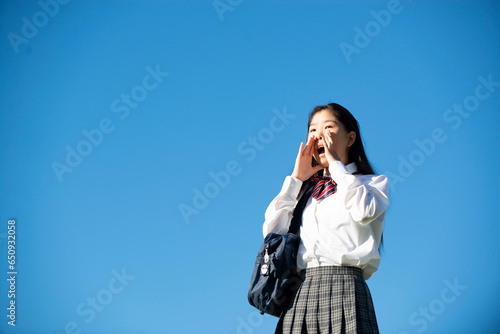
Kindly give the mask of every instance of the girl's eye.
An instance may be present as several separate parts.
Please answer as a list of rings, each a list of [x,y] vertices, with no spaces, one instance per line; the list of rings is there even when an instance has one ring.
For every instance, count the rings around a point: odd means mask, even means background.
[[[333,128],[333,126],[329,125],[325,127],[326,129],[331,128]]]
[[[315,132],[317,130],[313,129],[309,129],[311,130],[308,132],[312,133],[310,132]]]

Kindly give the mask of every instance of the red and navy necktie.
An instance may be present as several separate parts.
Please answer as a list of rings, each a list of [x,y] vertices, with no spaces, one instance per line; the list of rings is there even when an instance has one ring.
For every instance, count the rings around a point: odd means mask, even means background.
[[[337,186],[336,182],[329,177],[327,176],[321,176],[317,177],[312,177],[310,181],[317,182],[317,183],[314,188],[312,195],[315,199],[320,200],[325,198],[335,193],[336,191]]]

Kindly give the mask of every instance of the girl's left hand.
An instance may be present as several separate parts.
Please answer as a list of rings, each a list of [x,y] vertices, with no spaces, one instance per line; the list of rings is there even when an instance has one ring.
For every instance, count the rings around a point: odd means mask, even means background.
[[[335,161],[340,161],[340,159],[337,154],[334,148],[333,134],[329,131],[324,137],[325,151],[325,155],[329,164],[330,164]]]

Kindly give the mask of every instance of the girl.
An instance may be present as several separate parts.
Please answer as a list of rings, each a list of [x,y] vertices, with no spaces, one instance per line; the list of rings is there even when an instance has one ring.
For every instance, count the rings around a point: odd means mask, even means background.
[[[276,332],[280,334],[323,333],[379,333],[372,299],[366,282],[378,268],[380,260],[379,247],[381,243],[385,212],[388,206],[388,185],[386,176],[375,174],[365,154],[357,121],[347,109],[335,103],[315,107],[310,115],[308,123],[308,139],[305,146],[301,143],[292,175],[286,177],[281,191],[266,210],[263,228],[264,237],[271,232],[283,234],[288,231],[295,206],[303,194],[315,187],[302,213],[302,224],[300,228],[300,243],[297,259],[301,283],[279,320]]]

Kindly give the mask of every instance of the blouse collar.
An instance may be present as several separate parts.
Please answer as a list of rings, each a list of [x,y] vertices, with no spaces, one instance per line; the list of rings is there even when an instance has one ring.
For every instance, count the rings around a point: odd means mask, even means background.
[[[351,162],[353,163],[349,163],[346,167],[348,171],[352,174],[356,173],[358,171],[357,166],[355,162]]]

